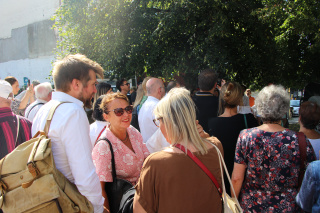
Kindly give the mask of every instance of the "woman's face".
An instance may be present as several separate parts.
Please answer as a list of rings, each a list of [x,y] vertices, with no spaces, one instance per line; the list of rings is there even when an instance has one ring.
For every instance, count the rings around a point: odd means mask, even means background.
[[[16,95],[17,95],[20,89],[19,87],[19,83],[17,80],[12,86],[13,90],[13,94]]]
[[[129,114],[126,110],[123,110],[123,114],[119,116],[117,116],[113,110],[120,108],[125,109],[129,104],[128,102],[122,99],[116,99],[109,103],[108,112],[109,110],[108,114],[104,113],[103,115],[105,120],[109,122],[113,129],[114,128],[128,128],[130,125],[132,117],[132,113]]]

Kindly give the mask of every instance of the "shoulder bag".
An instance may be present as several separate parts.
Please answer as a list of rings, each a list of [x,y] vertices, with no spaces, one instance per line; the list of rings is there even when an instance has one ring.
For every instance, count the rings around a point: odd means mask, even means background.
[[[215,145],[211,143],[216,150],[218,154],[222,181],[222,190],[221,188],[218,183],[218,182],[214,176],[209,170],[196,156],[191,153],[188,149],[186,151],[185,147],[180,144],[177,144],[174,146],[184,152],[186,152],[189,157],[205,172],[212,181],[216,187],[223,201],[223,212],[226,213],[243,213],[243,211],[237,199],[238,198],[232,198],[226,193],[225,192],[225,187],[223,173],[223,166],[228,179],[230,184],[230,188],[231,188],[234,194],[235,194],[235,192],[232,184],[222,155],[219,149]]]
[[[307,146],[304,133],[300,132],[297,132],[299,146],[300,158],[301,162],[300,163],[300,169],[298,181],[298,189],[301,186],[305,171],[306,171],[307,162],[306,158],[307,156],[306,146]]]
[[[113,182],[106,182],[105,185],[105,190],[108,198],[110,210],[111,213],[117,213],[119,210],[120,203],[123,196],[126,191],[130,189],[133,185],[130,182],[123,179],[117,178],[116,171],[115,163],[114,154],[111,142],[106,138],[102,138],[97,141],[104,140],[108,142],[110,149],[111,153],[112,173]]]

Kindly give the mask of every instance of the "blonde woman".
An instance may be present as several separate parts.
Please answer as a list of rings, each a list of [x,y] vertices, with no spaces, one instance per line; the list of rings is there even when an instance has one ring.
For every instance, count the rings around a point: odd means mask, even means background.
[[[156,118],[154,122],[159,128],[171,146],[162,151],[151,154],[145,161],[144,165],[141,171],[140,178],[136,186],[136,193],[134,197],[133,210],[135,212],[209,212],[221,212],[222,208],[222,204],[219,193],[209,177],[183,152],[174,146],[180,144],[197,156],[200,160],[210,171],[215,177],[221,187],[221,177],[218,154],[212,144],[208,141],[200,137],[196,122],[196,115],[194,102],[191,99],[189,91],[184,88],[174,88],[160,101],[154,111]],[[222,152],[221,142],[214,138],[214,142]]]

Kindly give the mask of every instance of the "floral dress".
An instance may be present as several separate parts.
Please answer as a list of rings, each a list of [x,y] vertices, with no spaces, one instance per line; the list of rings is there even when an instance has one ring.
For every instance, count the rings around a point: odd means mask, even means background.
[[[127,130],[134,152],[129,148],[119,139],[112,133],[108,126],[100,137],[101,138],[107,138],[111,143],[113,147],[115,162],[117,177],[128,181],[135,185],[140,175],[140,172],[145,158],[150,154],[146,146],[143,142],[142,136],[134,127],[130,126]],[[111,153],[109,145],[105,140],[100,140],[95,146],[92,152],[92,156],[95,167],[100,181],[107,182],[113,182],[112,175]]]
[[[236,148],[235,163],[247,165],[245,177],[240,194],[239,200],[244,212],[297,212],[301,209],[295,204],[295,198],[298,192],[298,178],[300,170],[300,157],[298,137],[295,132],[288,129],[277,132],[268,132],[255,128],[240,131]],[[316,159],[311,143],[306,139],[307,145],[307,161],[310,162]]]

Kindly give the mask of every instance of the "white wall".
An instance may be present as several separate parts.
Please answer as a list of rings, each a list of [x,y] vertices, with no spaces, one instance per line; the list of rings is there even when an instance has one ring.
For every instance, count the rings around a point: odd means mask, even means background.
[[[0,21],[0,38],[7,38],[11,37],[11,30],[25,26],[29,24],[49,19],[52,17],[55,11],[60,5],[60,0],[4,0],[0,0],[0,12],[1,16]]]
[[[0,64],[0,78],[3,79],[8,76],[12,76],[16,77],[19,82],[21,88],[23,85],[23,77],[28,77],[31,81],[34,80],[38,80],[42,83],[45,82],[49,82],[49,75],[52,68],[51,62],[54,60],[54,56],[44,57],[33,59],[27,59],[12,61],[1,63]]]

